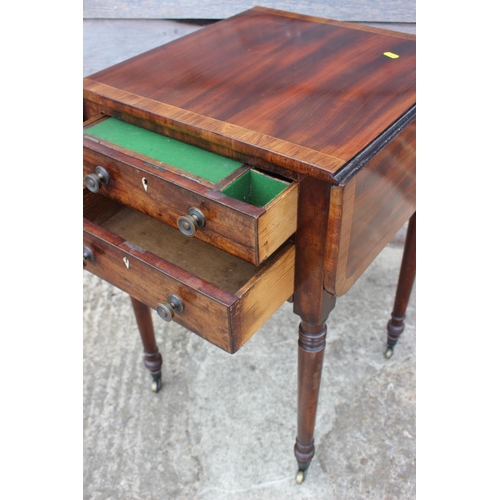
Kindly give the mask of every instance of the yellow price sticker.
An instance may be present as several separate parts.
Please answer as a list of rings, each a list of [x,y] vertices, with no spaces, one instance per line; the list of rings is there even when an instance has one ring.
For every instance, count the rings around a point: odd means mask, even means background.
[[[392,59],[396,59],[399,58],[399,55],[391,52],[384,52],[384,54],[382,54]]]

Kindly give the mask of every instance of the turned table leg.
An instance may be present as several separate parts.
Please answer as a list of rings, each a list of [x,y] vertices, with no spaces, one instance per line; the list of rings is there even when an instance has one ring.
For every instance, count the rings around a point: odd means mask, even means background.
[[[327,230],[331,186],[311,178],[307,178],[301,181],[299,188],[299,200],[298,223],[296,237],[296,262],[294,304],[294,312],[301,317],[298,345],[298,404],[296,441],[294,451],[298,464],[297,483],[301,485],[315,452],[314,443],[314,433],[327,329],[326,321],[330,312],[334,307],[336,298],[324,290],[323,283]]]
[[[297,436],[294,451],[299,470],[296,479],[297,483],[301,485],[315,452],[314,441],[314,430],[317,410],[327,328],[326,324],[314,325],[302,321],[299,326],[298,373],[298,423]]]
[[[161,375],[162,357],[157,347],[155,337],[150,308],[138,300],[131,296],[131,301],[144,348],[144,364],[151,374],[153,381],[151,388],[153,392],[159,392],[161,385]]]
[[[416,212],[409,220],[405,245],[394,305],[390,320],[387,326],[388,333],[386,355],[387,359],[391,357],[395,346],[405,326],[404,321],[405,315],[415,278],[416,268]]]

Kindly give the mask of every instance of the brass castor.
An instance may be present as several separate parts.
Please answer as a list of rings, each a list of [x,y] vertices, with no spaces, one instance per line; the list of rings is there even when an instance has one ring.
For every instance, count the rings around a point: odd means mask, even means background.
[[[301,485],[303,482],[305,478],[305,472],[304,470],[300,470],[297,472],[296,479],[296,484]]]
[[[385,357],[388,359],[390,359],[392,357],[393,353],[393,347],[387,347],[387,349],[385,353]]]
[[[161,387],[161,379],[162,378],[153,380],[151,387],[152,392],[157,393],[160,391]]]

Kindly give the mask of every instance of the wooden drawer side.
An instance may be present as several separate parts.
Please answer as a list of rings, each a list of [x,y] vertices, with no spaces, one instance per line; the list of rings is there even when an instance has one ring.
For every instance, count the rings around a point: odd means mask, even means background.
[[[293,295],[294,285],[295,251],[295,247],[290,245],[274,264],[270,270],[264,273],[257,274],[238,294],[242,297],[232,306],[231,315],[231,327],[234,333],[234,349],[238,350],[274,313],[287,299]]]
[[[266,207],[266,212],[259,217],[258,222],[258,249],[259,261],[262,262],[275,252],[283,242],[296,233],[297,227],[298,187],[298,183],[293,183],[282,193]]]

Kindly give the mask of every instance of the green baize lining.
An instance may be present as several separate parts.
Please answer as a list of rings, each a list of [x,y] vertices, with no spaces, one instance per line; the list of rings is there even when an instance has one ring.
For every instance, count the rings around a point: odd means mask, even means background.
[[[258,207],[263,207],[267,204],[286,188],[288,184],[282,181],[272,178],[253,170],[249,170],[221,191],[226,195],[240,200]]]
[[[217,183],[239,168],[243,164],[241,163],[202,149],[162,135],[119,120],[114,118],[110,118],[84,129],[87,135],[100,139],[151,158],[189,173],[213,183]]]

